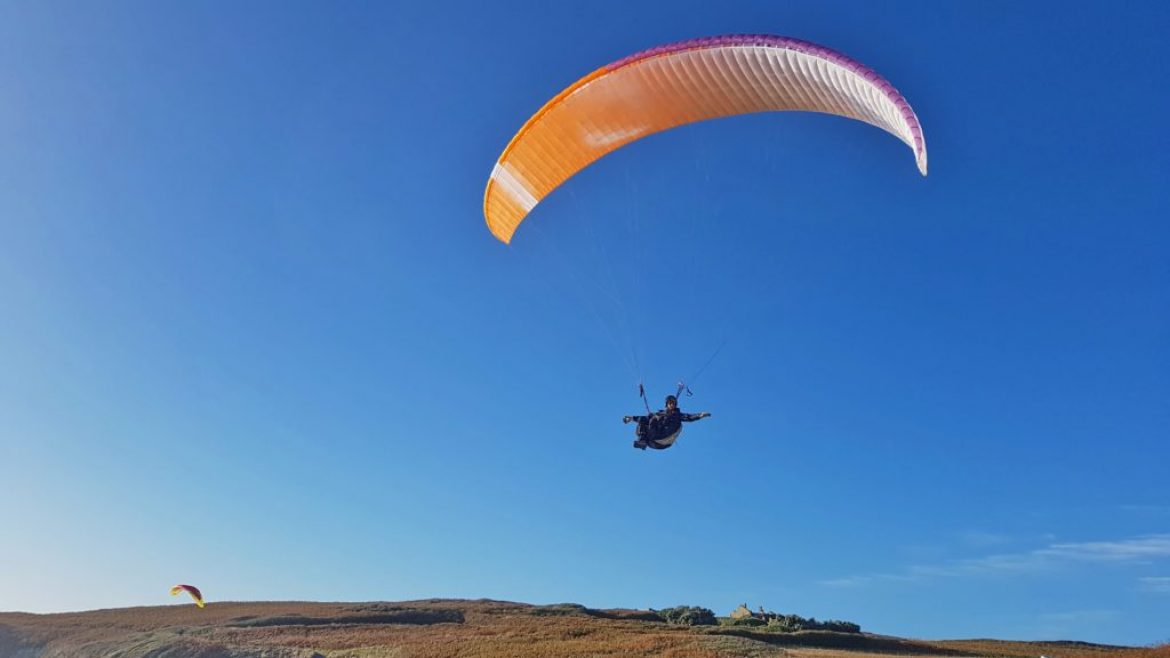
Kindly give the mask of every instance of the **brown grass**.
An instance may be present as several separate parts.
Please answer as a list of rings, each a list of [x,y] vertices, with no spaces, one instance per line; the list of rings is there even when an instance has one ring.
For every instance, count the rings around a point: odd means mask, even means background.
[[[1053,658],[1170,658],[1170,644],[1157,647],[1141,648],[1101,645],[1079,642],[1016,642],[993,640],[955,640],[930,642],[936,646],[970,652],[981,656],[1011,658],[1037,658],[1042,655]]]
[[[781,634],[717,627],[686,627],[657,622],[644,610],[593,610],[573,605],[539,606],[497,601],[428,600],[396,603],[334,604],[294,602],[212,603],[202,610],[190,605],[134,608],[48,615],[0,614],[0,656],[35,658],[119,656],[125,658],[554,658],[575,656],[697,658],[854,658],[866,654],[921,656],[993,656],[1007,658],[1097,658],[1124,654],[1124,658],[1170,658],[1168,648],[1130,649],[1073,643],[1028,643],[987,641],[923,642],[867,635],[814,632]]]

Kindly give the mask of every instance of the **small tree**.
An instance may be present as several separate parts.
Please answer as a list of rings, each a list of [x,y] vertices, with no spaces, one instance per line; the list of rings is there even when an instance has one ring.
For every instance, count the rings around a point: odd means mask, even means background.
[[[709,609],[696,606],[679,606],[656,611],[661,618],[670,623],[682,624],[695,626],[704,625],[717,625],[718,621],[714,613]]]

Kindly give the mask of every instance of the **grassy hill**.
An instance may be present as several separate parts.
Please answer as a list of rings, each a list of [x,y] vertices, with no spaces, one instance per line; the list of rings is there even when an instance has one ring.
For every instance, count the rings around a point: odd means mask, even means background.
[[[426,600],[394,603],[212,602],[203,610],[191,605],[131,608],[55,614],[0,613],[0,658],[423,658],[455,656],[467,658],[550,658],[577,656],[700,658],[733,657],[844,658],[870,654],[921,656],[982,656],[1012,658],[1104,658],[1170,658],[1170,645],[1149,650],[1075,643],[1038,643],[979,640],[928,642],[865,634],[818,631],[775,633],[760,629],[719,626],[693,627],[664,623],[649,611],[588,609],[574,604],[540,606],[498,601]]]

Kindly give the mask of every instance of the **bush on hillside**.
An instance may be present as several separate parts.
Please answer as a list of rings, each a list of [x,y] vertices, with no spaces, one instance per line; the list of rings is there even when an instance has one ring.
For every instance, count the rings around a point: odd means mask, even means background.
[[[714,613],[709,609],[696,606],[679,606],[655,611],[662,619],[670,623],[682,624],[695,626],[708,625],[717,625],[718,621]]]
[[[861,632],[860,625],[850,622],[833,620],[821,622],[813,618],[806,618],[793,614],[784,615],[773,612],[764,612],[754,613],[751,617],[744,617],[736,618],[726,617],[719,620],[720,625],[731,627],[761,627],[768,632],[785,633],[815,630],[857,634]]]
[[[585,615],[589,614],[590,610],[583,605],[572,603],[563,603],[539,606],[534,606],[529,613],[535,616],[562,616]]]

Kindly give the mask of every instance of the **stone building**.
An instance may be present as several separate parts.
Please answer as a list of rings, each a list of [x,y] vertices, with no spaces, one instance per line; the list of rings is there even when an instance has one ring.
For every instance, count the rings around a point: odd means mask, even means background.
[[[739,619],[756,616],[747,606],[745,602],[731,612],[729,616],[732,619]]]

